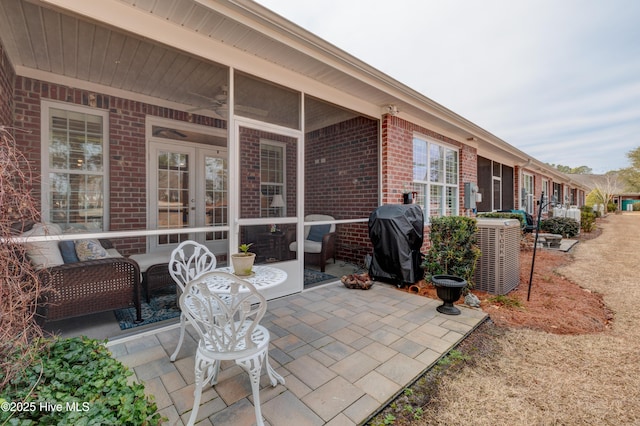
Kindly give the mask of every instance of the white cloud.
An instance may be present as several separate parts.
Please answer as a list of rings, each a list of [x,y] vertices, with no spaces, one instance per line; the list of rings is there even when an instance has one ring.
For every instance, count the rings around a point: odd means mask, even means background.
[[[586,165],[600,172],[629,166],[626,153],[640,145],[640,24],[640,2],[624,0],[482,0],[397,0],[393,2],[378,0],[258,0],[262,4],[466,118],[520,149],[543,161],[572,166]]]

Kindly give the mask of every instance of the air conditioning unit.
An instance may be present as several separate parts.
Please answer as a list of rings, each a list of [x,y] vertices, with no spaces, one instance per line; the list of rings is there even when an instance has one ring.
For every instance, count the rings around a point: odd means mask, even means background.
[[[504,295],[519,285],[520,269],[519,258],[521,233],[520,222],[516,219],[484,218],[477,218],[477,229],[478,245],[482,252],[477,262],[474,278],[476,289],[497,295]]]

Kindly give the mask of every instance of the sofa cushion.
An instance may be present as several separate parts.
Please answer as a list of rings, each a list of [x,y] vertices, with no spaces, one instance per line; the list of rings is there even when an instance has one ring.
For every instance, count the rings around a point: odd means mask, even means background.
[[[110,249],[106,249],[108,256],[109,257],[113,258],[117,258],[124,257],[114,248],[108,248]]]
[[[322,243],[320,242],[313,241],[309,240],[305,240],[304,243],[304,252],[307,253],[321,253],[322,249]]]
[[[128,257],[138,263],[141,272],[146,272],[149,267],[153,265],[160,264],[168,264],[170,261],[172,253],[172,250],[161,250],[156,252],[148,253],[134,254]]]
[[[75,250],[75,245],[74,241],[68,240],[60,241],[58,245],[63,259],[65,264],[78,262],[79,260]]]
[[[58,246],[58,241],[46,241],[44,242],[30,242],[25,244],[27,256],[36,270],[65,264]],[[25,232],[20,236],[25,237],[55,235],[61,234],[60,226],[52,224],[47,224],[35,223],[30,231]]]
[[[86,239],[82,240],[75,240],[75,249],[77,256],[80,261],[101,259],[109,257],[109,255],[107,252],[97,239]]]
[[[329,233],[331,225],[329,223],[324,225],[312,225],[308,234],[307,239],[308,240],[317,242],[321,242],[325,234]]]

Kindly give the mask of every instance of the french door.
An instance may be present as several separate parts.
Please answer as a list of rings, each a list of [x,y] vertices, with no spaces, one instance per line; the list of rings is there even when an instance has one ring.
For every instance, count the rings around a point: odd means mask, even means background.
[[[151,140],[149,152],[149,203],[148,216],[150,228],[161,229],[190,228],[228,226],[228,169],[226,149],[196,144],[176,144]],[[206,245],[216,255],[228,254],[228,231],[214,229],[206,232],[192,232],[164,234],[156,235],[149,238],[149,252],[173,249],[183,240],[194,240]]]

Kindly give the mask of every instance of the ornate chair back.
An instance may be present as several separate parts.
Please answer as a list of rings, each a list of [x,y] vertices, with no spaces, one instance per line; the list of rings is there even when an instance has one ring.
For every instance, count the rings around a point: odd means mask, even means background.
[[[214,270],[217,264],[215,255],[209,251],[207,247],[194,241],[188,240],[181,243],[172,253],[169,265],[169,271],[173,279],[183,292],[187,283],[194,279],[203,273]]]
[[[207,350],[220,353],[226,353],[225,359],[236,359],[242,357],[256,349],[252,336],[264,315],[266,310],[266,299],[256,289],[252,284],[232,274],[220,271],[211,271],[203,274],[188,283],[185,290],[180,298],[180,307],[192,324],[205,344]],[[223,280],[227,285],[219,285]],[[210,285],[213,281],[217,285]]]

